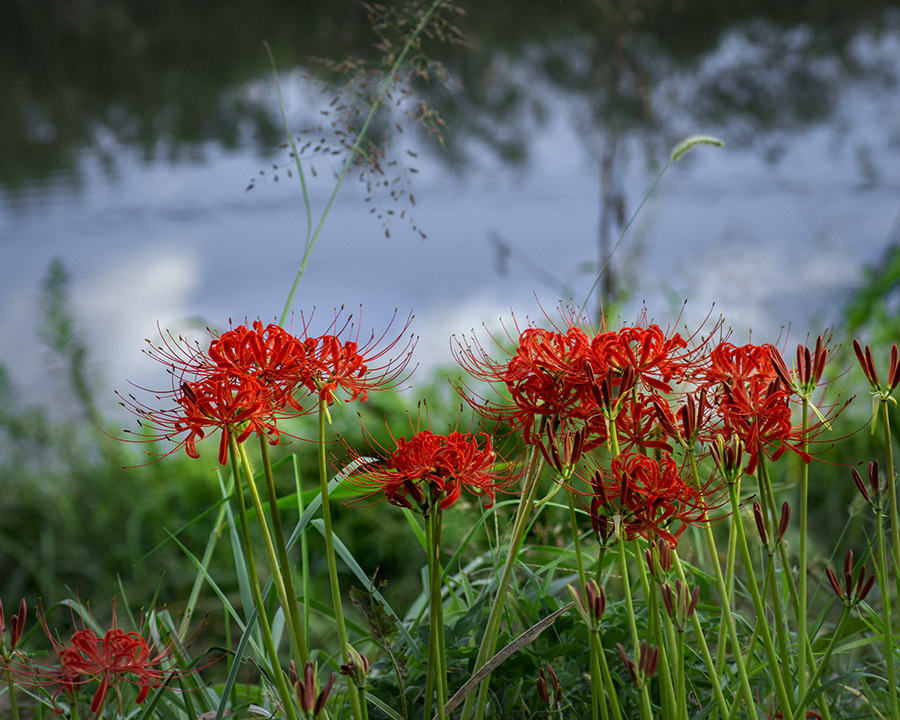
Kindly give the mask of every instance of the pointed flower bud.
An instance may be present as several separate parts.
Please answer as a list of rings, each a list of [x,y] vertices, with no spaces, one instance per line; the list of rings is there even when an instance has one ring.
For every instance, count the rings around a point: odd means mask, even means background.
[[[313,720],[321,712],[324,707],[336,677],[333,672],[321,691],[317,692],[316,675],[316,665],[309,660],[304,667],[302,676],[295,682],[295,691],[300,709],[306,719]],[[293,671],[296,675],[296,667]]]
[[[370,664],[368,658],[357,651],[350,645],[346,643],[345,650],[348,658],[347,662],[340,665],[340,674],[348,676],[357,688],[362,689],[366,687],[368,675],[370,670]]]
[[[743,457],[743,442],[735,435],[727,443],[720,434],[716,438],[716,442],[711,448],[714,461],[726,483],[733,484],[739,479],[742,473]]]
[[[689,591],[687,585],[681,583],[680,579],[676,579],[674,591],[671,585],[667,583],[662,586],[662,594],[665,608],[675,627],[678,632],[685,632],[689,619],[693,616],[699,597],[699,586],[694,588],[693,592]]]
[[[538,694],[541,700],[552,709],[560,708],[562,698],[562,692],[558,678],[550,664],[546,664],[546,668],[547,672],[546,676],[543,667],[539,671],[539,676],[536,682]],[[548,687],[547,675],[550,683]]]
[[[753,513],[758,532],[763,544],[768,548],[768,539],[761,506],[758,501],[754,501],[753,506]]]
[[[590,631],[598,631],[606,606],[606,594],[603,586],[598,586],[594,578],[589,578],[586,583],[584,597],[578,589],[571,585],[568,586],[575,601],[575,607]]]
[[[865,564],[861,566],[854,584],[853,579],[853,550],[848,550],[844,562],[843,588],[836,575],[830,567],[825,570],[830,583],[837,597],[841,599],[847,607],[851,607],[863,601],[870,591],[876,579],[875,573],[866,578],[865,573],[866,569]]]
[[[659,658],[659,648],[648,644],[645,639],[641,644],[634,661],[628,658],[621,643],[617,643],[616,646],[632,681],[637,687],[640,692],[655,673]]]

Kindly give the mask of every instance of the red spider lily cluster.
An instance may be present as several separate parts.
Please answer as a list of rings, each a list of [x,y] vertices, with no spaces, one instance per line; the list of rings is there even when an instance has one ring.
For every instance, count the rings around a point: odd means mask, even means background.
[[[492,506],[496,490],[509,486],[510,479],[497,472],[498,461],[489,436],[484,433],[478,434],[455,432],[445,435],[439,435],[427,430],[418,432],[408,440],[403,437],[395,440],[396,448],[380,463],[370,463],[352,480],[358,487],[370,493],[383,492],[389,503],[415,510],[427,516],[436,505],[442,510],[450,507],[460,499],[463,488],[474,496],[483,498],[486,507]]]
[[[250,327],[241,325],[213,338],[205,350],[198,345],[164,334],[162,344],[147,350],[148,355],[168,367],[173,379],[172,390],[156,395],[174,402],[169,408],[153,409],[132,395],[122,399],[122,404],[138,415],[140,424],[149,431],[139,437],[142,441],[173,440],[191,457],[199,457],[196,443],[213,433],[220,432],[219,463],[226,463],[229,443],[232,437],[240,443],[252,435],[265,436],[273,445],[280,441],[279,420],[309,412],[319,403],[332,404],[340,391],[351,400],[366,401],[369,390],[390,388],[402,380],[414,340],[409,341],[397,358],[387,356],[400,344],[402,335],[386,341],[386,333],[361,345],[350,324],[320,336],[310,336],[305,325],[298,336],[277,325],[254,321]],[[354,339],[341,339],[340,335],[349,328]]]
[[[92,628],[84,626],[73,634],[68,643],[61,643],[48,625],[45,617],[38,618],[57,656],[58,665],[51,665],[20,657],[8,668],[17,681],[26,686],[55,686],[54,705],[61,694],[74,698],[82,686],[96,684],[90,705],[90,712],[99,714],[111,690],[123,682],[138,688],[134,703],[142,704],[152,689],[156,689],[174,677],[184,676],[196,671],[169,667],[178,649],[174,643],[149,640],[138,632],[127,632],[118,627],[114,608],[110,628],[100,637]]]
[[[812,351],[800,345],[792,372],[774,346],[736,345],[726,340],[713,341],[713,335],[685,337],[645,321],[616,331],[582,329],[570,313],[553,329],[526,328],[518,333],[508,360],[497,361],[477,342],[460,342],[456,357],[475,379],[498,386],[509,399],[495,402],[468,391],[467,401],[482,415],[521,432],[525,442],[537,446],[562,480],[568,481],[577,463],[591,450],[606,448],[606,453],[591,453],[585,489],[578,490],[589,497],[592,525],[602,540],[613,532],[622,537],[660,537],[672,543],[689,524],[708,521],[717,486],[723,479],[687,480],[688,471],[672,457],[676,446],[699,460],[724,442],[747,462],[743,472],[754,473],[763,457],[774,460],[790,450],[807,463],[811,460],[810,444],[829,422],[816,407],[818,419],[803,426],[793,420],[798,399],[808,401],[821,380],[828,353],[826,340],[820,337]],[[832,417],[841,409],[834,406],[825,410]]]

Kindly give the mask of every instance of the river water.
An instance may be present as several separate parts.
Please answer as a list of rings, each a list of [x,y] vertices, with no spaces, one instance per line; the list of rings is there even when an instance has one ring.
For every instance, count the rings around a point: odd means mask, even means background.
[[[864,281],[864,271],[900,240],[900,21],[889,13],[877,35],[861,31],[848,52],[881,73],[846,76],[826,58],[820,69],[830,93],[828,116],[802,125],[783,124],[761,130],[705,107],[703,78],[740,78],[737,68],[772,62],[753,40],[754,25],[740,25],[722,36],[714,49],[689,66],[664,74],[649,92],[656,116],[666,120],[657,134],[599,131],[588,141],[580,103],[551,85],[521,55],[502,65],[502,72],[524,76],[531,95],[543,104],[539,119],[522,120],[527,159],[510,165],[482,138],[461,141],[469,161],[450,164],[427,138],[408,133],[397,150],[399,184],[415,195],[415,206],[392,203],[386,192],[366,203],[367,190],[351,175],[336,198],[292,306],[326,325],[340,305],[379,335],[397,310],[399,328],[411,312],[421,372],[452,361],[450,336],[496,326],[499,318],[539,317],[562,301],[582,302],[594,278],[601,207],[601,165],[615,141],[614,176],[628,218],[650,187],[675,140],[700,132],[724,139],[725,147],[699,146],[670,168],[641,210],[612,260],[623,322],[635,318],[642,307],[661,325],[680,321],[693,329],[709,315],[722,316],[738,340],[777,341],[789,323],[792,341],[841,322],[843,306]],[[158,336],[158,327],[188,331],[280,315],[302,254],[307,222],[296,173],[286,176],[287,152],[245,136],[228,147],[214,139],[169,147],[163,137],[149,153],[100,128],[68,164],[34,179],[0,185],[0,354],[22,401],[66,406],[63,380],[48,372],[46,353],[37,336],[39,288],[53,258],[61,260],[70,276],[71,307],[86,341],[101,403],[113,408],[113,388],[127,388],[126,379],[153,387],[165,387],[165,373],[141,354],[144,338]],[[289,115],[298,121],[322,110],[317,88],[296,69],[281,74]],[[310,191],[314,220],[319,220],[340,165],[320,157]],[[278,106],[271,77],[262,73],[233,91],[258,100],[277,122]],[[387,238],[379,214],[395,208]],[[404,208],[425,239],[399,214]]]

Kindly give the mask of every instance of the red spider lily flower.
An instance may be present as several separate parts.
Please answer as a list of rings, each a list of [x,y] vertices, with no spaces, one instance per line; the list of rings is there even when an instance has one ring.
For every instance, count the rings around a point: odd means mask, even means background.
[[[509,393],[509,403],[498,403],[479,397],[466,399],[477,412],[522,430],[526,443],[537,442],[536,422],[540,417],[571,425],[576,429],[586,423],[592,424],[591,432],[605,438],[605,428],[599,419],[614,420],[622,403],[635,387],[654,393],[672,391],[672,385],[695,371],[696,353],[687,351],[687,341],[676,333],[667,337],[657,325],[629,327],[598,333],[575,326],[579,318],[570,315],[563,318],[563,326],[550,329],[527,328],[515,337],[509,336],[515,347],[508,362],[495,362],[478,342],[458,343],[457,360],[475,379],[502,386]]]
[[[453,432],[448,435],[438,435],[428,431],[420,431],[408,440],[403,437],[395,440],[396,448],[381,464],[369,463],[350,481],[371,494],[383,491],[389,503],[418,511],[427,516],[436,504],[443,510],[454,504],[460,497],[463,488],[476,497],[484,497],[485,507],[492,507],[496,490],[506,489],[511,481],[510,477],[502,477],[497,470],[498,458],[492,447],[490,437],[485,433],[477,434]]]
[[[226,463],[230,437],[242,442],[252,434],[266,436],[272,445],[280,441],[279,420],[306,412],[296,397],[298,389],[331,403],[338,388],[347,391],[352,399],[366,400],[369,389],[389,389],[404,373],[415,340],[410,338],[405,355],[396,360],[383,358],[400,342],[400,336],[379,349],[388,332],[360,348],[349,321],[339,331],[349,330],[355,339],[345,341],[332,334],[309,338],[304,321],[303,335],[297,337],[276,325],[264,326],[257,320],[250,328],[242,325],[213,338],[206,352],[197,344],[164,333],[162,343],[146,352],[154,359],[168,366],[173,382],[172,390],[156,395],[174,402],[166,409],[154,409],[134,396],[120,397],[122,405],[139,416],[139,424],[149,432],[137,436],[137,441],[173,440],[177,444],[167,455],[183,446],[190,457],[198,457],[196,443],[211,434],[220,432],[219,463]],[[336,320],[329,329],[336,330]]]
[[[150,641],[138,632],[126,632],[117,626],[114,606],[111,625],[101,638],[92,628],[83,626],[75,632],[67,644],[61,643],[50,629],[44,616],[39,617],[40,623],[51,643],[58,659],[58,667],[30,660],[13,669],[15,680],[25,685],[57,685],[58,689],[53,696],[53,702],[63,691],[73,696],[82,685],[98,682],[89,707],[92,713],[100,714],[109,691],[122,682],[138,687],[135,703],[142,704],[152,689],[156,689],[174,677],[182,677],[198,671],[198,667],[187,670],[166,667],[179,649],[174,642]]]
[[[271,389],[250,376],[244,376],[238,380],[232,374],[220,373],[208,376],[196,382],[184,382],[174,394],[175,407],[162,410],[154,410],[142,404],[133,396],[123,404],[138,415],[140,426],[156,429],[153,433],[140,436],[143,441],[165,439],[175,441],[176,445],[167,455],[183,446],[189,457],[199,458],[196,443],[216,431],[220,432],[218,460],[220,465],[226,464],[230,437],[234,436],[240,444],[252,434],[267,436],[271,444],[278,444],[280,436],[276,421],[276,408],[283,406],[280,401],[273,401]]]
[[[651,540],[658,536],[672,545],[677,544],[677,539],[687,526],[708,520],[708,507],[712,489],[689,486],[681,477],[674,459],[666,452],[658,461],[649,457],[632,453],[621,453],[615,457],[608,472],[597,470],[591,482],[593,490],[590,512],[595,531],[608,532],[610,519],[623,540],[641,536]]]
[[[588,360],[595,372],[602,372],[611,367],[621,371],[629,367],[645,388],[651,391],[667,393],[672,391],[671,383],[682,379],[684,371],[690,364],[681,354],[687,347],[687,341],[677,333],[668,338],[657,325],[652,324],[645,327],[640,326],[623,328],[617,331],[602,333],[593,339]]]
[[[774,461],[789,450],[800,456],[804,462],[811,462],[812,456],[805,447],[820,433],[830,427],[829,420],[838,414],[847,405],[830,407],[825,413],[817,412],[820,420],[805,427],[792,425],[793,410],[792,399],[795,388],[785,385],[782,375],[791,375],[785,369],[777,370],[775,356],[769,346],[735,346],[728,343],[722,343],[711,352],[711,362],[706,374],[711,403],[718,411],[726,436],[738,436],[748,457],[747,474],[755,471],[761,452]],[[811,379],[817,369],[811,365]]]

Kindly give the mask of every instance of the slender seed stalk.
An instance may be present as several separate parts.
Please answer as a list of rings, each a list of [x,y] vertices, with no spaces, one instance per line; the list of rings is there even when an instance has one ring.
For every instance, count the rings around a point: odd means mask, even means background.
[[[435,0],[421,16],[419,22],[401,49],[395,61],[385,77],[339,174],[337,180],[316,227],[313,232],[304,175],[300,162],[300,156],[295,145],[293,135],[290,131],[282,102],[282,115],[287,135],[296,159],[298,172],[302,186],[304,201],[307,206],[307,235],[303,257],[285,304],[280,321],[281,325],[285,323],[297,289],[313,249],[321,233],[327,218],[345,178],[353,163],[358,160],[358,156],[369,128],[377,112],[382,106],[389,87],[409,53],[427,27],[433,15],[445,0]],[[267,46],[270,59],[274,70],[274,58]],[[276,75],[276,87],[281,100],[281,94]]]
[[[234,435],[229,431],[229,453],[235,485],[235,496],[237,500],[244,550],[251,592],[263,638],[263,643],[269,656],[273,678],[285,714],[288,720],[297,720],[292,695],[287,686],[272,635],[264,601],[262,597],[255,561],[241,479],[241,470],[239,462],[240,452]]]
[[[602,646],[599,629],[592,632],[592,643],[596,648],[596,657],[603,680],[603,684],[606,691],[606,697],[611,709],[613,720],[622,720],[621,710],[618,698]],[[604,708],[606,704],[602,704]]]
[[[338,579],[328,489],[327,464],[325,448],[325,427],[327,404],[323,398],[319,400],[319,432],[318,453],[321,494],[321,504],[329,579],[336,624],[343,658],[346,663],[350,660],[346,649],[348,645],[348,637],[344,619],[340,587]],[[347,693],[350,700],[353,717],[357,720],[361,720],[361,712],[358,689],[349,678],[347,682]]]

